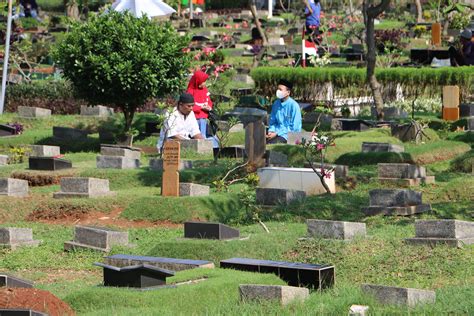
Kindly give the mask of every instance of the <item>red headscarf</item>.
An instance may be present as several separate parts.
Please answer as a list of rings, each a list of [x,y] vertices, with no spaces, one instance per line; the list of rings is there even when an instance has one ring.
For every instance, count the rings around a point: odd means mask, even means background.
[[[208,75],[202,71],[198,70],[193,75],[188,85],[187,92],[188,93],[194,96],[195,104],[193,107],[193,109],[196,119],[204,118],[208,118],[208,112],[202,110],[202,106],[207,102],[208,106],[212,108],[212,102],[209,96],[208,88],[204,87],[199,89],[199,85],[203,83],[208,79]]]

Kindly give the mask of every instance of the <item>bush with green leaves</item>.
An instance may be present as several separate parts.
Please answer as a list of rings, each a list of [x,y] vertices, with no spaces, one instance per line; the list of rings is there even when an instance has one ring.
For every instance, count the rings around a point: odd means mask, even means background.
[[[159,97],[178,92],[184,83],[190,62],[189,57],[181,51],[188,45],[188,37],[180,37],[173,27],[168,23],[157,24],[146,17],[137,18],[128,13],[109,12],[91,18],[86,24],[74,24],[70,32],[57,47],[54,54],[59,65],[63,68],[64,76],[72,82],[79,96],[93,104],[103,104],[118,108],[125,114],[125,132],[130,129],[136,109],[152,98]]]

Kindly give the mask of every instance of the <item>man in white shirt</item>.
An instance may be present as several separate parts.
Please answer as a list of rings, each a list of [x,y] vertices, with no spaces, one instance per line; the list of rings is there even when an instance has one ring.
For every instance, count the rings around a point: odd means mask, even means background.
[[[163,144],[166,139],[184,140],[187,139],[204,139],[201,133],[193,111],[194,102],[194,98],[191,94],[183,93],[180,97],[176,108],[166,114],[165,120],[160,132],[160,137],[157,146],[159,153],[161,151]]]

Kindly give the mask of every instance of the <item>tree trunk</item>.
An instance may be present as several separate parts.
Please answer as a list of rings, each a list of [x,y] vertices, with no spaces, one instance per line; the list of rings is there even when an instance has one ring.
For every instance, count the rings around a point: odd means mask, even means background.
[[[415,0],[416,9],[417,15],[417,23],[425,22],[424,21],[423,16],[423,12],[421,2],[421,0]]]
[[[134,114],[135,111],[133,110],[128,109],[125,105],[122,109],[124,114],[125,122],[125,131],[124,129],[125,134],[131,130]]]
[[[255,1],[256,0],[250,0],[249,3],[250,8],[252,15],[254,19],[255,24],[263,40],[263,46],[268,46],[268,42],[267,37],[264,30],[263,29],[259,20],[258,17]]]
[[[381,87],[377,80],[375,75],[376,59],[375,34],[374,19],[387,9],[390,3],[390,0],[382,0],[381,3],[375,6],[368,3],[368,0],[365,0],[363,6],[364,19],[366,30],[366,35],[367,53],[366,57],[367,63],[367,80],[371,89],[377,113],[377,120],[383,120],[383,100],[381,91]]]

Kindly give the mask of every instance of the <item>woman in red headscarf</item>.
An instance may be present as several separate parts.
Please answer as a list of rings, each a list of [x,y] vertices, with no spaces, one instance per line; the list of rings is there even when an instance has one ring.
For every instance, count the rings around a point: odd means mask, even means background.
[[[188,85],[187,92],[188,93],[194,96],[195,103],[193,109],[196,118],[201,132],[204,138],[207,138],[207,128],[209,112],[212,108],[213,104],[209,96],[209,92],[205,85],[205,83],[209,76],[201,70],[199,70],[194,73]]]

